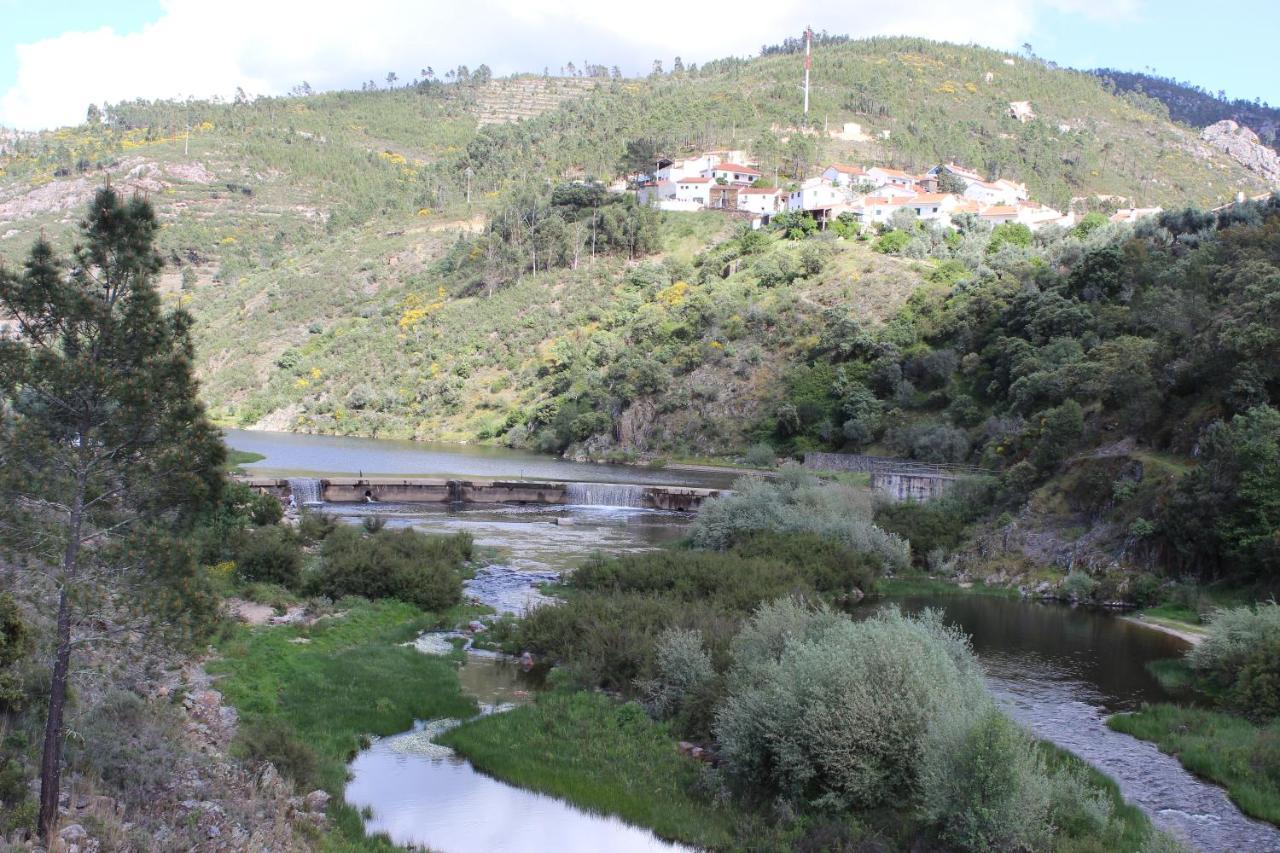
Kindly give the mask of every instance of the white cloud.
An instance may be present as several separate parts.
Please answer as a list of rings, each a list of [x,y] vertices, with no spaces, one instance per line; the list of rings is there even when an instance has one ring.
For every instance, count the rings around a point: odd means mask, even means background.
[[[754,54],[761,45],[799,34],[805,25],[851,35],[906,34],[1011,48],[1033,35],[1037,9],[1047,6],[1091,16],[1133,7],[1138,0],[990,0],[980,5],[928,0],[871,7],[842,0],[751,2],[652,0],[642,4],[580,0],[322,0],[164,0],[162,16],[136,33],[123,34],[107,29],[69,33],[17,48],[17,83],[0,97],[0,124],[28,129],[80,122],[88,104],[140,98],[229,96],[238,86],[253,94],[280,94],[305,79],[316,89],[351,87],[394,71],[405,81],[429,64],[436,70],[486,63],[498,74],[559,68],[569,61],[619,65],[626,74],[646,71],[654,58],[701,62],[722,56]]]

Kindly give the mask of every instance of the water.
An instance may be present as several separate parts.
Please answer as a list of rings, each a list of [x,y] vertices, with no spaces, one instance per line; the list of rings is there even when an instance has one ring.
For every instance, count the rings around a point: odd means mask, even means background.
[[[566,493],[568,504],[580,506],[592,506],[626,508],[644,508],[644,487],[630,484],[621,484],[577,482],[569,484]]]
[[[987,676],[987,685],[1005,711],[1036,735],[1074,753],[1116,781],[1126,799],[1143,809],[1156,824],[1198,851],[1280,851],[1280,829],[1245,817],[1219,787],[1199,780],[1151,744],[1108,729],[1104,720],[1113,713],[1136,710],[1142,703],[1174,700],[1145,667],[1148,662],[1179,656],[1187,648],[1183,641],[1101,612],[987,597],[950,596],[937,598],[909,598],[894,602],[912,613],[927,606],[943,611],[946,619],[969,633]]]
[[[658,839],[649,831],[629,825],[615,817],[596,815],[583,811],[555,798],[510,786],[475,771],[467,761],[433,739],[459,721],[439,720],[418,723],[410,732],[379,740],[358,754],[350,765],[351,779],[345,792],[347,803],[373,811],[366,823],[367,832],[384,832],[398,845],[419,845],[448,853],[543,853],[550,850],[574,853],[669,851],[685,849]],[[483,713],[494,713],[528,700],[530,685],[522,682],[518,669],[501,659],[470,656],[459,673],[465,690],[480,701]]]
[[[290,491],[298,506],[312,505],[322,503],[321,483],[318,478],[298,477],[292,477],[288,479]]]
[[[729,488],[739,475],[731,472],[668,470],[633,466],[570,462],[546,455],[500,447],[237,430],[224,433],[229,447],[265,455],[265,459],[240,466],[249,472],[264,476],[372,476],[550,480],[686,486],[708,488]]]

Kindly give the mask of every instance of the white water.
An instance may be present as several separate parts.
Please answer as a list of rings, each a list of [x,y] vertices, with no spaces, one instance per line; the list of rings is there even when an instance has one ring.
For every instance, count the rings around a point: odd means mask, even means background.
[[[289,478],[288,484],[298,506],[303,506],[309,504],[318,504],[323,502],[321,491],[321,480],[314,478]]]
[[[580,482],[568,484],[566,495],[569,504],[580,506],[592,506],[634,508],[645,508],[645,488],[639,485]]]

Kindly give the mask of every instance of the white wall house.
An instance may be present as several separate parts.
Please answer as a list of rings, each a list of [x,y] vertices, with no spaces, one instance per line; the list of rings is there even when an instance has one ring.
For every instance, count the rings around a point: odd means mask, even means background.
[[[864,184],[870,185],[872,180],[863,168],[855,165],[833,164],[822,173],[822,177],[833,184],[841,186],[854,187]]]
[[[916,177],[902,170],[876,166],[866,170],[867,175],[874,184],[879,185],[888,184],[908,188],[916,183]]]
[[[864,225],[888,222],[894,213],[903,206],[901,200],[880,196],[868,196],[853,205],[852,211]]]
[[[715,180],[722,180],[728,183],[743,186],[749,186],[761,177],[761,172],[751,167],[734,163],[727,162],[716,164],[702,174]]]
[[[709,202],[710,189],[714,182],[711,178],[702,176],[683,177],[676,181],[676,190],[675,199],[681,201],[694,201],[705,207]]]
[[[739,191],[738,198],[739,209],[762,215],[770,215],[786,207],[786,195],[785,191],[769,188],[745,188]]]
[[[848,193],[844,188],[836,186],[820,178],[812,178],[803,182],[799,188],[791,192],[788,199],[788,210],[806,210],[810,211],[827,208],[833,205],[848,201],[849,197]]]
[[[980,211],[979,216],[981,220],[992,225],[999,225],[1017,221],[1018,216],[1018,212],[1017,208],[1009,205],[993,205],[984,208]]]
[[[1017,189],[1008,183],[981,181],[970,182],[963,195],[983,205],[1016,205],[1019,200]]]
[[[946,171],[959,178],[967,184],[976,181],[980,181],[984,180],[984,176],[972,169],[960,165],[953,162],[948,163],[937,166],[929,170],[928,174],[937,176],[940,172]]]
[[[960,203],[958,197],[953,194],[943,193],[921,193],[912,198],[903,200],[902,207],[914,210],[918,218],[924,221],[932,221],[939,222],[944,225],[949,225],[951,214],[956,210]]]

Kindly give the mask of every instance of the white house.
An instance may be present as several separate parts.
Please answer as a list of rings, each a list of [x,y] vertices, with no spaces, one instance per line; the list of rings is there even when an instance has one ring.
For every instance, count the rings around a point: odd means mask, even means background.
[[[811,211],[828,208],[833,205],[848,201],[848,193],[844,188],[838,187],[820,178],[812,178],[803,182],[799,188],[791,192],[788,199],[788,209]]]
[[[739,209],[762,215],[771,215],[787,206],[785,191],[772,188],[754,188],[748,187],[740,190],[738,194],[738,203]]]
[[[980,219],[992,225],[999,225],[1017,221],[1018,215],[1018,208],[1008,205],[994,205],[983,207],[979,213]]]
[[[877,166],[866,170],[867,175],[874,184],[879,185],[889,184],[907,188],[911,187],[916,181],[915,176],[901,170]]]
[[[983,175],[972,169],[961,166],[953,162],[948,163],[937,166],[929,170],[928,174],[937,176],[941,171],[946,171],[959,178],[967,184],[977,181],[983,181]]]
[[[1145,217],[1157,215],[1162,212],[1162,208],[1156,207],[1149,208],[1136,208],[1120,209],[1110,216],[1110,221],[1114,223],[1133,223]]]
[[[712,179],[742,186],[749,186],[761,177],[761,172],[751,167],[729,162],[723,162],[715,165],[704,171],[703,175]]]
[[[965,197],[972,199],[983,205],[1002,205],[1013,206],[1017,204],[1020,199],[1020,192],[1025,199],[1025,189],[1006,181],[991,182],[980,180],[970,182],[964,193]]]
[[[1040,203],[1026,200],[1018,201],[1017,207],[1018,215],[1016,221],[1026,225],[1033,230],[1037,230],[1045,225],[1056,224],[1067,226],[1074,223],[1074,217],[1064,217],[1062,213]]]
[[[852,211],[864,225],[887,222],[897,210],[904,206],[902,200],[881,196],[866,196],[859,202],[855,202]]]
[[[832,164],[822,174],[822,178],[836,185],[855,187],[862,184],[870,185],[872,181],[865,169],[856,165]]]
[[[710,188],[714,183],[711,178],[702,176],[683,177],[676,181],[675,200],[696,202],[703,206],[709,205]]]
[[[922,193],[901,202],[901,206],[915,211],[918,218],[924,221],[935,221],[949,226],[951,214],[960,206],[960,200],[956,195],[948,193]]]
[[[904,186],[895,184],[886,183],[875,187],[871,190],[871,194],[879,196],[885,196],[891,198],[903,200],[911,198],[918,194],[918,190],[913,186]]]

